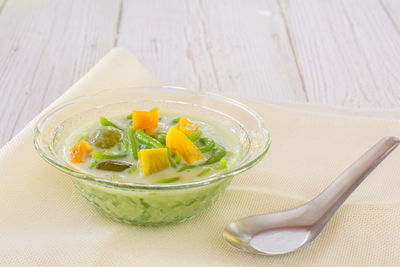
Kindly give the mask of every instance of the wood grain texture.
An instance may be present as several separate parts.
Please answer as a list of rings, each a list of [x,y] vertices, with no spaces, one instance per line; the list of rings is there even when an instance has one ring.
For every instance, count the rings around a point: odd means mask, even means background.
[[[281,5],[290,30],[297,59],[304,78],[305,86],[310,102],[315,103],[357,107],[397,107],[400,103],[400,96],[399,92],[400,78],[400,35],[387,15],[380,2],[373,0],[357,1],[317,0],[307,1],[307,5],[300,1],[284,0]]]
[[[400,107],[400,0],[248,0],[172,0],[168,1],[156,0],[143,1],[137,0],[23,0],[15,1],[0,0],[0,147],[19,131],[28,121],[67,89],[114,46],[129,48],[155,76],[165,83],[201,90],[207,90],[259,99],[307,102],[349,107],[378,108]]]
[[[379,2],[381,5],[388,18],[393,25],[393,26],[400,37],[400,1],[392,0],[379,0]]]
[[[119,2],[103,0],[67,1],[8,1],[0,14],[0,79],[0,146],[18,132],[30,119],[53,101],[77,80],[106,53],[113,47],[119,9]]]
[[[181,1],[177,0],[168,1],[168,5],[161,1],[133,1],[125,0],[124,4],[118,46],[129,48],[152,73],[166,83],[202,90],[215,91],[231,94],[265,99],[296,100],[304,101],[306,99],[303,86],[297,70],[285,27],[276,1],[249,1],[245,3],[241,1]]]

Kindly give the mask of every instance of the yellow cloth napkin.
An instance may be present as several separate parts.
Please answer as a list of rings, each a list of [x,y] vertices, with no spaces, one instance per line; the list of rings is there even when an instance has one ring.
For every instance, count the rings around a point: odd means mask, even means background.
[[[287,209],[308,201],[322,190],[342,171],[381,137],[387,135],[400,135],[399,111],[375,112],[352,112],[353,116],[347,116],[348,111],[289,104],[284,106],[271,103],[260,103],[242,99],[246,104],[250,105],[263,116],[272,135],[272,146],[266,157],[254,168],[234,178],[232,184],[223,196],[214,206],[196,218],[184,223],[159,227],[136,227],[115,222],[105,217],[80,196],[68,177],[48,164],[35,152],[32,144],[34,120],[10,142],[0,150],[0,265],[96,265],[169,266],[264,266],[268,265],[285,266],[394,266],[400,264],[400,170],[399,165],[400,149],[396,150],[365,180],[328,224],[322,234],[309,246],[292,254],[271,257],[244,253],[231,248],[222,238],[223,227],[229,222],[244,216]],[[56,102],[85,94],[90,94],[102,89],[135,86],[160,86],[159,82],[146,71],[128,51],[121,49],[114,49],[106,56],[83,78]]]

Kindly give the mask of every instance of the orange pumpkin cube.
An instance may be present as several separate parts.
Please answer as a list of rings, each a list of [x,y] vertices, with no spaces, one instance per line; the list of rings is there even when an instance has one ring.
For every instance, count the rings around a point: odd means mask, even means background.
[[[158,110],[154,110],[150,111],[133,111],[132,114],[132,125],[134,129],[154,130],[158,127],[159,115],[159,114]]]
[[[176,127],[170,127],[166,137],[166,145],[171,151],[178,152],[183,158],[186,162],[190,164],[203,158],[201,152],[185,134],[177,129]]]
[[[93,150],[93,148],[84,140],[80,140],[75,146],[70,149],[70,158],[72,163],[79,163],[84,162],[87,157]]]
[[[197,132],[199,127],[198,124],[192,122],[183,117],[179,120],[179,121],[177,125],[176,126],[177,129],[182,132],[186,135],[189,135]]]

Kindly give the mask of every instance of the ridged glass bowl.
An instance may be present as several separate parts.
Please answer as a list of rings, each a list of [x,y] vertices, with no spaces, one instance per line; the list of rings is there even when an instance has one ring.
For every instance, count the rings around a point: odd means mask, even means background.
[[[34,145],[39,154],[50,164],[70,176],[81,194],[99,210],[106,215],[120,222],[139,225],[156,225],[183,221],[197,215],[215,202],[224,191],[231,181],[232,177],[254,166],[266,153],[270,145],[270,136],[261,117],[255,112],[237,101],[211,93],[201,93],[181,88],[171,87],[159,88],[133,88],[106,90],[94,95],[85,96],[69,101],[54,108],[42,117],[38,122],[35,129]],[[66,138],[77,128],[88,123],[98,120],[99,116],[111,116],[129,113],[132,109],[143,110],[148,110],[156,106],[161,109],[203,118],[208,121],[216,123],[235,134],[240,142],[242,152],[235,164],[225,173],[208,178],[184,183],[162,184],[150,184],[126,183],[94,176],[80,171],[71,164],[65,157],[64,146]]]

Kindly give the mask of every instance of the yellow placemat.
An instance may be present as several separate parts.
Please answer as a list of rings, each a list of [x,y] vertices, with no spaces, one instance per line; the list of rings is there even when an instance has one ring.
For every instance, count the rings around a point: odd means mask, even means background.
[[[268,265],[289,266],[397,266],[400,262],[400,168],[398,162],[400,158],[400,149],[393,152],[365,181],[354,193],[328,224],[325,230],[310,246],[288,255],[270,257],[243,253],[232,248],[222,239],[222,230],[227,223],[244,216],[291,208],[312,198],[331,182],[336,176],[381,137],[387,135],[400,135],[400,126],[396,119],[400,113],[396,111],[363,113],[290,104],[286,105],[266,104],[240,99],[263,115],[272,136],[272,146],[266,157],[256,167],[236,177],[224,196],[211,208],[196,218],[184,223],[160,227],[136,227],[114,222],[100,214],[85,200],[81,197],[68,177],[48,164],[35,152],[32,144],[34,120],[10,142],[0,150],[0,265],[96,265],[169,266],[264,266]],[[106,56],[83,78],[56,102],[110,88],[120,88],[134,86],[160,86],[161,84],[148,73],[127,50],[114,49]]]

